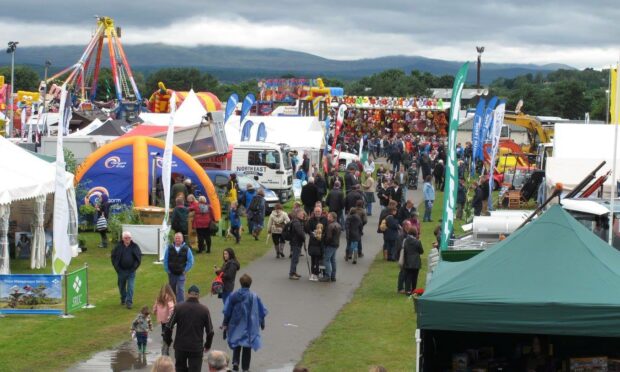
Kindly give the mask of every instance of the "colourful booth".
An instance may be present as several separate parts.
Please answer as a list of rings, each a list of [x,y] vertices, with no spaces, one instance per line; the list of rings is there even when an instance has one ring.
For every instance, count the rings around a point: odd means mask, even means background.
[[[119,139],[100,148],[89,156],[80,166],[76,175],[76,182],[87,190],[86,196],[83,200],[79,200],[80,205],[92,203],[94,199],[105,195],[112,204],[118,203],[128,205],[133,202],[135,207],[145,207],[149,205],[149,196],[153,179],[159,179],[162,174],[162,158],[166,142],[150,137],[136,136]],[[172,173],[189,177],[197,187],[197,192],[207,197],[217,220],[221,217],[220,203],[213,185],[207,175],[196,161],[188,154],[174,145],[172,159]],[[155,178],[151,173],[155,168]]]
[[[154,113],[170,113],[170,108],[169,101],[173,93],[176,93],[176,105],[177,110],[190,92],[184,91],[175,91],[166,88],[162,82],[158,82],[158,89],[153,93],[149,99],[147,108]],[[207,112],[222,111],[222,105],[219,99],[213,93],[207,92],[196,92],[196,95]]]

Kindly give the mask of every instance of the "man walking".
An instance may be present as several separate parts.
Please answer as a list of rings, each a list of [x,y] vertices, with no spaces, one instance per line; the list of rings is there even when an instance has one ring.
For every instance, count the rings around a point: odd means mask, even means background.
[[[118,243],[112,252],[111,259],[113,266],[117,274],[117,281],[120,293],[121,305],[125,305],[128,309],[132,309],[135,278],[136,271],[141,263],[141,251],[137,244],[132,241],[131,232],[125,231],[122,234],[122,241]]]
[[[176,305],[174,312],[168,324],[172,333],[176,324],[176,338],[173,346],[175,350],[175,363],[176,371],[181,372],[189,371],[187,372],[201,371],[203,357],[203,353],[209,351],[211,347],[214,334],[210,313],[207,307],[199,303],[199,289],[196,285],[192,285],[189,289],[187,294],[188,299],[184,302]],[[206,333],[206,341],[203,340]]]
[[[302,277],[296,271],[297,266],[301,252],[302,246],[305,242],[305,235],[303,225],[305,218],[305,212],[301,209],[294,217],[291,222],[291,228],[292,228],[290,244],[291,250],[291,261],[289,273],[289,279],[294,280],[298,280]]]
[[[194,260],[192,252],[184,241],[182,233],[176,233],[174,237],[174,243],[169,245],[164,256],[164,269],[168,275],[169,283],[170,286],[176,294],[177,303],[180,303],[184,301],[184,286],[186,278],[186,273],[189,272],[193,265]]]
[[[325,276],[320,279],[321,282],[336,282],[336,261],[335,259],[336,251],[339,246],[341,227],[336,221],[337,217],[334,212],[330,212],[327,217],[328,225],[325,234],[325,245],[323,258],[324,260],[325,272]]]

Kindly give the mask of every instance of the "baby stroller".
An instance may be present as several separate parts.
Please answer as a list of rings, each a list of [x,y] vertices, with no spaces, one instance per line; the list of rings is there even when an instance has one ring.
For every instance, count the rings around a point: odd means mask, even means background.
[[[408,176],[408,182],[407,186],[409,190],[410,189],[417,190],[418,186],[418,173],[417,169],[414,164],[408,168],[407,172]]]

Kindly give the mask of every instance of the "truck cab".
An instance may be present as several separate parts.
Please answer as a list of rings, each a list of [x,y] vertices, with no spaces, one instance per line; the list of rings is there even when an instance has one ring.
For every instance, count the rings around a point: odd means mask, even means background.
[[[231,170],[237,172],[244,172],[246,175],[257,176],[260,183],[272,190],[276,193],[282,202],[286,202],[292,195],[292,190],[293,172],[289,155],[290,149],[288,145],[284,144],[279,144],[259,142],[243,142],[235,146],[232,153]]]

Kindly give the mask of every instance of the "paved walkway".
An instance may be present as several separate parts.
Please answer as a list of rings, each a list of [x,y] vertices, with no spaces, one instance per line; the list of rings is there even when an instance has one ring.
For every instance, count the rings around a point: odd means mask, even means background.
[[[263,334],[263,348],[252,355],[251,371],[289,372],[300,359],[311,341],[317,338],[345,304],[350,301],[354,292],[359,286],[375,256],[382,248],[382,236],[376,233],[380,206],[374,202],[373,214],[370,218],[363,237],[363,250],[365,257],[359,260],[356,265],[344,261],[344,233],[337,254],[337,282],[331,283],[312,282],[308,280],[307,256],[299,259],[298,271],[302,276],[301,281],[288,280],[289,259],[276,259],[274,251],[269,251],[261,258],[242,268],[236,277],[247,272],[253,279],[252,290],[259,294],[269,311],[266,321],[266,328]],[[158,327],[149,337],[146,357],[138,357],[134,342],[126,342],[115,349],[101,352],[95,355],[89,360],[75,366],[69,371],[121,371],[132,370],[149,371],[155,359],[160,355],[161,339]],[[216,330],[212,349],[224,350],[233,356],[218,327],[222,322],[222,302],[217,297],[205,296],[200,301],[209,307]],[[413,199],[416,206],[422,200],[421,186],[418,190],[409,190],[408,197]],[[208,290],[203,286],[200,290]]]

